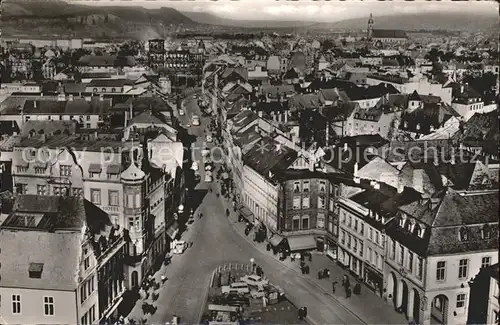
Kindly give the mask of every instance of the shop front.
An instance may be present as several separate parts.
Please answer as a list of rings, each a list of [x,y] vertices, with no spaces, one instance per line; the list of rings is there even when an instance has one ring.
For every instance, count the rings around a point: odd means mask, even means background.
[[[312,235],[302,235],[304,236],[299,236],[287,237],[287,240],[290,252],[305,252],[310,251],[317,250],[317,242],[314,236]]]
[[[338,258],[337,250],[337,246],[335,242],[331,239],[327,237],[326,238],[325,252],[327,256],[334,260],[337,260]]]
[[[376,270],[367,263],[365,263],[364,270],[364,274],[363,278],[368,288],[369,288],[377,294],[377,295],[382,296],[383,280],[383,274]]]

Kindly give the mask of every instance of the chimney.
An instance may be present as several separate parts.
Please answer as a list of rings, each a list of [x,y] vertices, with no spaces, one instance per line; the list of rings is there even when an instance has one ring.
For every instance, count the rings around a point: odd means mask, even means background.
[[[258,117],[261,118],[263,117],[263,113],[261,109],[259,112],[258,110]]]

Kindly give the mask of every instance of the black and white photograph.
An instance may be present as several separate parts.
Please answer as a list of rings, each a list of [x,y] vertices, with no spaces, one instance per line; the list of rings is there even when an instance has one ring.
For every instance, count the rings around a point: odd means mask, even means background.
[[[478,1],[148,0],[0,0],[0,325],[160,325],[499,325],[499,122],[500,2]]]

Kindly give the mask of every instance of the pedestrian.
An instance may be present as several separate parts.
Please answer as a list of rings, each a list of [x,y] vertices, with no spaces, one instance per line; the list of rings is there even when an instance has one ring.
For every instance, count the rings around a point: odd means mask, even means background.
[[[291,261],[294,262],[295,260],[295,254],[291,254]]]
[[[337,282],[335,281],[333,281],[332,284],[332,293],[335,294],[336,290],[336,286]]]
[[[318,279],[320,279],[321,281],[322,277],[322,272],[320,271],[318,271]]]

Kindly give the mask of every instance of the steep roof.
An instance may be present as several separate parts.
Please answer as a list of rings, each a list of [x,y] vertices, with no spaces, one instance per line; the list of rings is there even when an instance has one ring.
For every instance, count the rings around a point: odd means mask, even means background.
[[[409,227],[402,228],[399,224],[399,216],[390,223],[386,230],[387,234],[413,251],[423,257],[435,255],[441,255],[494,250],[498,250],[498,193],[466,195],[461,195],[451,189],[446,189],[428,200],[413,202],[399,209],[426,228],[423,238],[416,235],[416,229],[412,232]],[[461,238],[460,232],[466,232],[468,239]],[[490,236],[484,236],[485,232]]]

